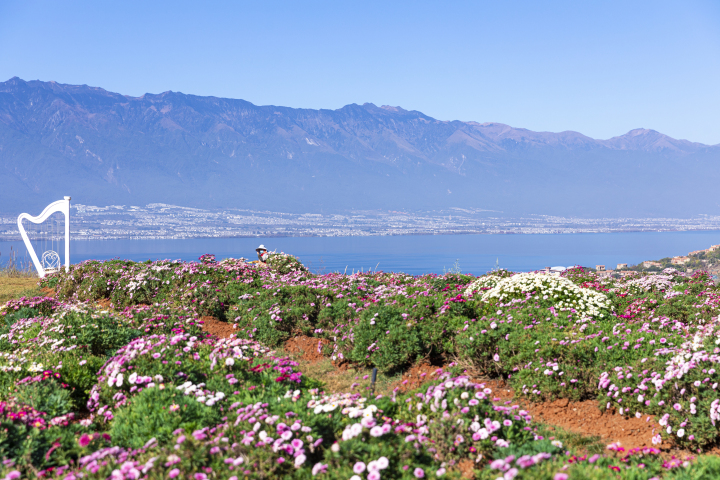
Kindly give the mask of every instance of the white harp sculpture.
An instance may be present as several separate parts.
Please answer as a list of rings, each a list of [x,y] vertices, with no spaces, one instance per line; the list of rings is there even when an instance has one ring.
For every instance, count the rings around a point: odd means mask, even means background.
[[[67,196],[62,200],[57,201],[47,206],[39,216],[35,217],[23,212],[17,219],[18,228],[40,278],[44,278],[46,274],[56,272],[60,270],[60,254],[54,250],[56,242],[59,250],[60,241],[57,237],[61,236],[59,231],[53,232],[50,226],[48,231],[44,233],[49,234],[50,242],[50,248],[42,252],[41,258],[39,259],[24,227],[21,220],[27,220],[34,224],[39,225],[46,221],[52,214],[58,212],[64,214],[64,249],[65,269],[69,272],[70,260],[70,203],[71,197]]]

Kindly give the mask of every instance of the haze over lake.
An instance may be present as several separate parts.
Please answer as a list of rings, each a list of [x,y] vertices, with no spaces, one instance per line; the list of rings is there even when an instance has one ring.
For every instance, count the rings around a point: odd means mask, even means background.
[[[599,263],[613,269],[617,263],[635,264],[644,261],[685,254],[720,242],[720,231],[697,231],[693,232],[656,232],[548,235],[444,235],[420,236],[330,237],[220,238],[173,240],[81,240],[71,242],[71,260],[73,264],[85,260],[118,258],[138,261],[164,259],[195,260],[204,253],[216,254],[218,260],[229,257],[255,259],[255,248],[262,243],[271,250],[283,251],[297,256],[314,272],[373,270],[403,272],[412,274],[439,273],[451,269],[456,261],[463,272],[480,275],[498,266],[515,271],[531,271],[550,266],[580,265],[593,267]],[[6,262],[11,244],[21,255],[26,252],[22,242],[0,242],[0,262]]]

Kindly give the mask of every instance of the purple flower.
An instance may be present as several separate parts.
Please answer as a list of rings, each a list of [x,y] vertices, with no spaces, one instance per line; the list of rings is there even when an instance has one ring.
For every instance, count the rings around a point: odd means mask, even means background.
[[[417,469],[416,467],[413,473],[416,478],[424,478],[425,474],[424,470],[423,469],[418,467]]]

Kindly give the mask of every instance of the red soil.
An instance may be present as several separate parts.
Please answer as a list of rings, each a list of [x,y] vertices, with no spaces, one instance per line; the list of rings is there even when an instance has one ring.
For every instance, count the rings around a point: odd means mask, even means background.
[[[41,288],[41,292],[43,293],[45,297],[50,297],[54,298],[56,295],[56,294],[55,290],[45,287],[43,288]]]
[[[97,302],[97,305],[103,308],[107,309],[112,308],[112,304],[110,299],[108,298],[103,298]]]
[[[202,325],[202,330],[219,338],[229,338],[234,332],[234,325],[220,320],[211,316],[205,316],[200,318],[198,322]]]
[[[638,419],[634,417],[627,418],[610,412],[603,412],[599,409],[597,400],[589,400],[578,402],[571,402],[567,399],[562,399],[551,402],[535,403],[522,399],[514,399],[514,392],[503,382],[495,380],[479,381],[493,390],[493,397],[504,403],[511,401],[520,405],[530,413],[534,419],[550,425],[557,426],[568,431],[589,436],[600,436],[606,443],[619,442],[625,449],[646,446],[653,447],[651,440],[653,435],[659,433],[661,427],[656,423],[653,417],[645,415]],[[669,444],[659,445],[662,449],[669,448]]]
[[[441,371],[441,367],[433,366],[426,362],[422,362],[412,366],[412,367],[403,374],[398,386],[401,392],[406,392],[418,388],[423,384],[431,381],[435,379],[437,375]]]
[[[320,339],[303,335],[291,338],[287,340],[284,346],[285,352],[291,354],[299,354],[302,360],[314,363],[322,360],[324,357],[321,352],[318,352],[318,344],[324,345],[330,343],[328,339]]]

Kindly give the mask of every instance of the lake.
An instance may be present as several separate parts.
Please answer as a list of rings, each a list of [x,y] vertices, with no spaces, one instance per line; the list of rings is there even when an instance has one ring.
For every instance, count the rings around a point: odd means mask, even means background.
[[[452,268],[455,262],[464,273],[482,274],[497,266],[515,271],[531,271],[546,267],[580,265],[593,267],[597,264],[603,264],[613,269],[617,263],[635,264],[643,261],[684,254],[720,243],[720,231],[696,231],[692,232],[642,232],[597,234],[471,235],[388,236],[374,237],[338,237],[220,238],[169,240],[78,240],[71,243],[71,261],[75,263],[89,259],[107,259],[116,258],[136,260],[176,259],[195,260],[204,253],[214,253],[218,259],[243,256],[252,260],[256,258],[254,249],[262,243],[269,249],[294,254],[314,272],[373,270],[404,272],[412,274],[441,273]],[[0,242],[0,262],[6,263],[11,244],[20,254],[26,253],[23,242]]]

